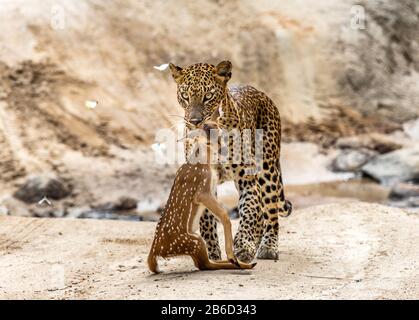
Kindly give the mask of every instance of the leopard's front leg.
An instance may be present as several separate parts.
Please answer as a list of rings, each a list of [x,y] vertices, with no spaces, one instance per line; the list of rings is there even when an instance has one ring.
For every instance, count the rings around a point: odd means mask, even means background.
[[[200,233],[203,239],[205,240],[208,252],[209,258],[212,260],[221,260],[221,251],[219,243],[218,235],[217,230],[217,222],[213,214],[206,208],[200,219]]]
[[[239,202],[239,210],[240,218],[239,227],[234,239],[234,251],[237,258],[242,261],[247,263],[253,260],[262,234],[263,218],[261,210],[257,181],[255,176],[244,176],[243,169],[235,180],[236,184],[239,190],[240,197]]]

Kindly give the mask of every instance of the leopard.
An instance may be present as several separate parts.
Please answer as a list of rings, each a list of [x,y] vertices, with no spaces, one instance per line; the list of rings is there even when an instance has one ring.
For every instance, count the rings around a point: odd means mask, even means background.
[[[255,130],[263,130],[262,141],[260,141],[263,157],[259,164],[246,162],[232,158],[235,140],[244,138],[240,136],[231,136],[225,145],[229,156],[229,160],[218,165],[219,183],[233,180],[239,195],[238,207],[239,217],[239,223],[237,231],[234,237],[234,254],[240,260],[247,263],[255,259],[277,260],[279,256],[279,219],[290,215],[292,211],[292,203],[285,198],[285,194],[280,163],[281,135],[281,119],[279,111],[273,100],[263,92],[250,85],[241,85],[229,86],[228,83],[232,75],[232,62],[225,60],[216,65],[208,63],[198,63],[183,67],[169,63],[170,72],[177,86],[177,101],[184,110],[185,132],[193,130],[201,123],[208,120],[218,107],[220,111],[218,122],[219,126],[228,132],[235,130],[242,134],[245,130],[251,130],[250,146],[248,152],[255,153]],[[217,231],[217,223],[213,214],[207,208],[202,215],[199,223],[201,236],[205,240],[210,260],[221,260],[221,253]],[[185,141],[184,149],[187,155],[189,147]]]

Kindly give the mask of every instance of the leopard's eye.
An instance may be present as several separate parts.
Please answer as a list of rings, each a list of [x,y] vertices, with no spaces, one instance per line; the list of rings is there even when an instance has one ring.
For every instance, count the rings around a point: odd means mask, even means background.
[[[181,95],[182,98],[186,100],[189,100],[189,96],[187,92],[182,92]]]
[[[208,101],[209,100],[213,97],[213,93],[209,92],[207,93],[206,93],[204,97],[204,101]]]

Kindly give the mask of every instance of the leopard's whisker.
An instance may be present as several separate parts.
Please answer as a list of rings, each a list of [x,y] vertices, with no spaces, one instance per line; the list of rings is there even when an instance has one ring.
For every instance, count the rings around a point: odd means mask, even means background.
[[[175,123],[174,124],[167,128],[167,129],[171,129],[178,125],[183,124],[183,123],[184,122],[180,121]]]
[[[185,140],[187,137],[187,135],[186,135],[181,138],[176,141],[179,142]]]
[[[170,116],[178,117],[183,119],[186,117],[179,115],[173,114],[169,114],[169,116]]]

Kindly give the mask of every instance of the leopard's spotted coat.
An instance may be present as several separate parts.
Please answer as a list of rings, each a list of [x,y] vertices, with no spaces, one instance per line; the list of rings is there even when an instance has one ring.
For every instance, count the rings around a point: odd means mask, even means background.
[[[248,262],[256,256],[261,259],[278,259],[278,234],[279,224],[278,217],[290,215],[292,208],[291,203],[285,199],[280,166],[280,154],[281,124],[279,112],[272,100],[264,93],[250,86],[227,87],[227,83],[231,76],[232,64],[228,61],[223,61],[216,66],[205,63],[199,63],[183,68],[170,64],[171,73],[177,84],[178,101],[185,111],[185,117],[188,129],[193,129],[195,125],[207,119],[211,116],[216,108],[220,107],[222,113],[218,121],[221,127],[226,130],[239,129],[241,133],[245,128],[252,131],[252,146],[254,145],[255,129],[263,129],[263,162],[261,170],[254,174],[248,174],[249,164],[241,163],[237,164],[232,162],[219,166],[220,182],[233,179],[240,195],[239,204],[240,224],[234,239],[235,253],[240,260]],[[205,212],[200,222],[200,231],[207,244],[210,257],[215,260],[222,259],[216,229],[216,221],[210,212]],[[233,141],[233,136],[229,141],[228,147],[232,155]],[[254,152],[253,146],[249,152]]]

